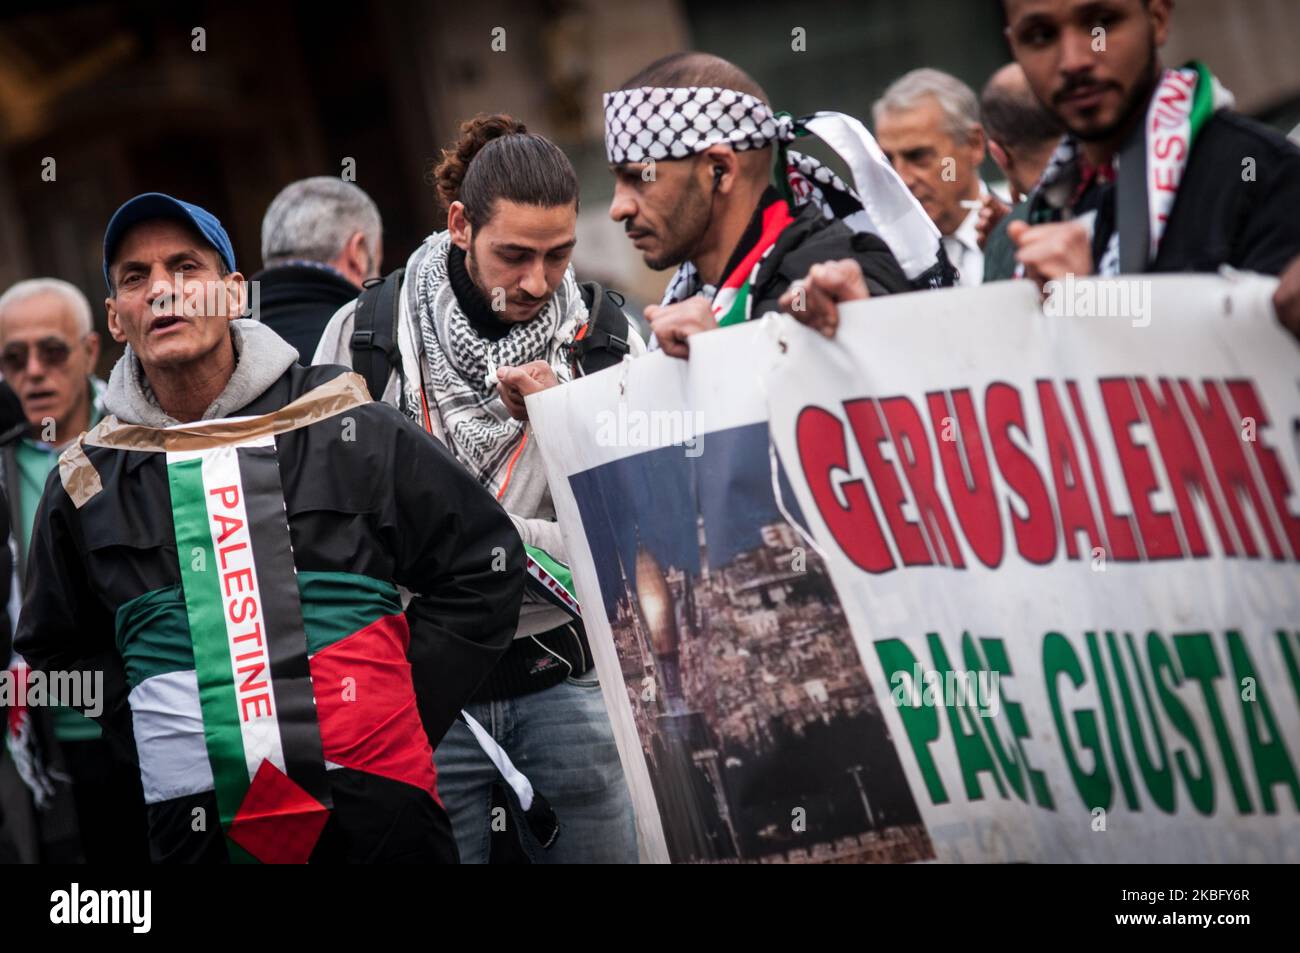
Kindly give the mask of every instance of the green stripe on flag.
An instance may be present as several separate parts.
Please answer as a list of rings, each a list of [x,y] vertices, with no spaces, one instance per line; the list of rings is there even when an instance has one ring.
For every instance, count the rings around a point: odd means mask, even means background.
[[[1190,65],[1197,73],[1197,79],[1193,94],[1193,101],[1189,119],[1189,145],[1193,144],[1199,131],[1215,110],[1215,78],[1206,65],[1198,61],[1193,61]]]
[[[134,688],[152,676],[196,669],[183,587],[171,586],[147,592],[119,606],[115,619],[117,647],[124,661],[129,687]],[[402,613],[399,590],[389,582],[354,573],[305,571],[296,573],[308,650],[312,655],[384,617]],[[186,551],[183,558],[195,562],[195,555]]]
[[[526,544],[525,548],[528,558],[528,570],[530,582],[541,590],[548,599],[571,614],[575,618],[580,618],[580,608],[574,587],[571,570],[542,549]]]
[[[722,327],[744,322],[747,318],[747,312],[749,297],[751,289],[750,280],[748,279],[738,288],[730,305],[725,313],[720,315],[717,320],[718,326]]]
[[[206,743],[214,777],[214,783],[223,829],[232,822],[250,785],[241,731],[238,721],[233,668],[227,643],[216,559],[209,527],[201,458],[170,463],[167,467],[180,568],[190,630],[203,636],[192,640]]]

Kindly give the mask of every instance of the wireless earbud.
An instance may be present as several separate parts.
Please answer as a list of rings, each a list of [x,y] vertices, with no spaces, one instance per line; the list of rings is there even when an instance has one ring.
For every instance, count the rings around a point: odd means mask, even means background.
[[[720,183],[722,177],[724,173],[724,169],[720,166],[713,166],[713,184],[715,191]]]

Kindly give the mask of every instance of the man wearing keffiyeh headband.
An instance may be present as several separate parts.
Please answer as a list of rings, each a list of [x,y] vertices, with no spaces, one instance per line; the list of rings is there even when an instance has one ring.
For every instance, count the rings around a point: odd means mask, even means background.
[[[760,86],[734,64],[704,53],[680,53],[655,62],[605,98],[606,148],[616,183],[611,211],[652,269],[676,268],[661,305],[645,309],[658,343],[670,356],[687,357],[689,335],[783,310],[830,335],[838,322],[837,301],[953,284],[954,273],[942,253],[937,230],[887,162],[867,130],[852,117],[823,112],[799,121],[773,112]],[[854,176],[856,191],[815,159],[787,149],[789,141],[811,132],[825,141],[845,160]]]

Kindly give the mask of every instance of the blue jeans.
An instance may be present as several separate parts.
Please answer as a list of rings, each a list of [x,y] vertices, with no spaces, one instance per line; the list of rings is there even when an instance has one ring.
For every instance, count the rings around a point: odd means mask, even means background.
[[[569,679],[548,689],[514,698],[465,706],[467,712],[491,734],[554,809],[561,831],[551,849],[543,849],[526,825],[515,794],[506,787],[510,815],[506,820],[533,863],[637,863],[638,855],[633,809],[595,671],[580,679]],[[462,863],[487,863],[490,846],[492,787],[505,782],[464,723],[456,721],[436,750],[437,790],[451,820]]]

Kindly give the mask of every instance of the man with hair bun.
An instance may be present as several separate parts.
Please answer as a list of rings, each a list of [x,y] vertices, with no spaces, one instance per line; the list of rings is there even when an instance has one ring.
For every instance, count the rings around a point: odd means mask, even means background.
[[[349,364],[366,375],[375,396],[397,407],[442,442],[505,507],[528,552],[528,586],[513,642],[436,750],[439,791],[450,814],[463,863],[487,862],[492,854],[494,790],[503,792],[512,820],[506,828],[532,863],[636,862],[637,850],[632,808],[576,600],[540,451],[526,421],[525,395],[645,351],[624,313],[598,286],[576,282],[570,262],[575,242],[579,195],[576,174],[562,150],[506,114],[468,119],[433,171],[448,227],[429,236],[396,272],[337,313],[323,334],[315,362]],[[526,780],[511,762],[526,768]]]

